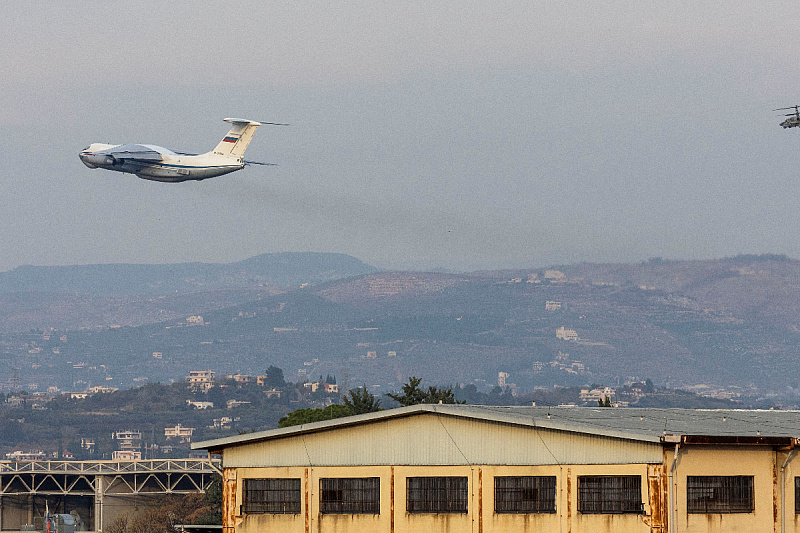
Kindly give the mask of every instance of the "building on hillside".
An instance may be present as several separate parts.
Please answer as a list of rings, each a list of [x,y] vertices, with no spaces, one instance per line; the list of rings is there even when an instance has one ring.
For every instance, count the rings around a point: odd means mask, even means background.
[[[94,439],[86,438],[81,437],[80,448],[90,455],[94,453],[95,449],[95,444],[96,444]]]
[[[544,279],[553,282],[562,282],[566,280],[566,276],[563,272],[556,270],[546,270],[544,274]]]
[[[208,370],[202,371],[190,371],[186,379],[189,384],[189,386],[192,390],[206,392],[214,387],[214,378],[215,372]]]
[[[118,391],[118,388],[102,386],[98,385],[99,386],[94,386],[87,389],[90,394],[105,394],[114,392]]]
[[[509,376],[509,374],[502,371],[498,373],[498,386],[502,388],[506,387],[506,381]]]
[[[178,424],[173,427],[165,427],[164,431],[164,435],[167,440],[174,439],[179,439],[179,442],[184,443],[190,442],[195,428],[188,427],[184,427],[180,424]]]
[[[38,450],[36,451],[25,452],[21,451],[16,451],[9,453],[5,453],[6,460],[13,461],[21,462],[42,461],[47,460],[47,455],[44,451]]]
[[[578,336],[576,330],[572,329],[568,329],[562,326],[556,329],[556,335],[557,339],[572,341],[577,341],[579,337]]]
[[[188,399],[186,401],[188,405],[197,409],[203,410],[208,409],[213,409],[215,403],[208,401],[195,401]]]
[[[616,396],[616,390],[610,387],[604,386],[606,387],[590,389],[586,388],[581,390],[579,395],[580,401],[587,402],[596,403],[599,401],[603,401],[610,400]]]
[[[562,307],[562,303],[559,301],[546,301],[545,310],[547,311],[551,311],[560,310]]]
[[[117,450],[112,452],[112,460],[117,461],[133,461],[142,459],[142,455],[141,451],[123,450]]]
[[[195,315],[193,316],[187,317],[186,322],[187,325],[192,326],[200,326],[205,324],[203,317],[199,315]]]
[[[116,444],[117,451],[123,451],[140,452],[142,444],[142,435],[140,431],[124,430],[126,431],[119,431],[112,433],[112,439],[117,441]]]
[[[223,454],[223,532],[232,533],[275,531],[399,532],[470,531],[489,533],[516,531],[571,531],[575,533],[785,531],[800,532],[800,419],[796,412],[776,411],[512,407],[455,405],[419,405],[197,443],[192,448]]]

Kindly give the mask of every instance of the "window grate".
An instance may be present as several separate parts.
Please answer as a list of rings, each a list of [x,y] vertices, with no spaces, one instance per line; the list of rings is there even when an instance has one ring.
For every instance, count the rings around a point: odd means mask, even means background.
[[[800,477],[794,477],[795,483],[795,514],[800,514]]]
[[[754,511],[754,503],[753,476],[687,476],[687,513],[703,514],[715,513],[749,513]]]
[[[495,513],[556,513],[556,476],[504,476],[495,478]]]
[[[468,491],[468,477],[409,477],[407,481],[407,511],[411,513],[467,513]]]
[[[297,514],[301,513],[301,486],[299,478],[268,478],[266,479],[245,479],[243,489],[243,513]]]
[[[641,476],[579,476],[579,482],[578,511],[584,514],[606,514],[643,513],[643,504],[641,500]]]
[[[320,478],[320,512],[324,514],[380,514],[380,477],[370,478]]]

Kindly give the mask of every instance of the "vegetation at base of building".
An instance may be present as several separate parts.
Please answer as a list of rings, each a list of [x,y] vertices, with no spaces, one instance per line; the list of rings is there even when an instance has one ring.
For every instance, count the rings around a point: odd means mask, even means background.
[[[126,513],[115,520],[105,529],[105,533],[179,533],[179,525],[222,525],[222,485],[220,475],[215,475],[211,485],[205,494],[198,493],[181,496],[167,496],[165,503],[158,507],[147,510],[143,512]]]
[[[402,393],[388,393],[387,396],[403,406],[407,406],[421,404],[463,404],[467,401],[460,401],[455,398],[452,387],[445,388],[429,387],[426,392],[419,386],[422,380],[416,377],[409,377],[409,381],[402,386]]]

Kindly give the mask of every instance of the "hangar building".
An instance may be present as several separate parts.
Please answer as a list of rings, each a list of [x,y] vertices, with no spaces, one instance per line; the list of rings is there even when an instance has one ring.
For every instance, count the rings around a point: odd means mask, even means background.
[[[274,531],[303,533],[320,532],[470,532],[479,533],[543,531],[580,533],[615,532],[800,532],[800,412],[792,411],[511,407],[459,405],[419,405],[197,443],[193,447],[223,454],[224,501],[223,526],[225,533]]]

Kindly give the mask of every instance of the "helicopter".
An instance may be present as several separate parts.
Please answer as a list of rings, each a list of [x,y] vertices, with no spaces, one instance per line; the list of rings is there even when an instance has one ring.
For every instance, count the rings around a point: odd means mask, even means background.
[[[800,127],[800,105],[796,105],[791,107],[781,108],[776,109],[773,111],[786,110],[794,110],[793,114],[792,112],[784,115],[788,118],[780,124],[783,128]]]

